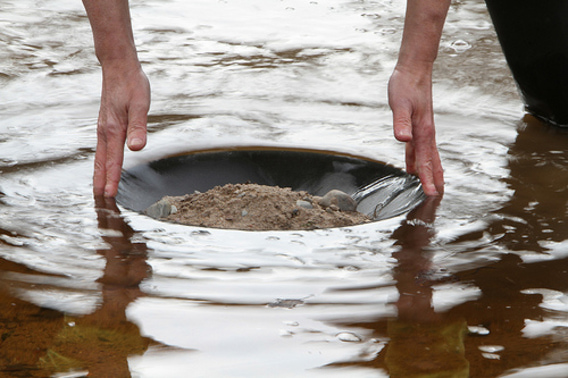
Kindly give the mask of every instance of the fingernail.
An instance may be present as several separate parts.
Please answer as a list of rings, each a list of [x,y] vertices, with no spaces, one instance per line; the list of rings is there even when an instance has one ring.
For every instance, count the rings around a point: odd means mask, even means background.
[[[131,142],[129,144],[132,146],[138,146],[142,144],[142,139],[138,138],[133,138],[133,139],[129,141]]]

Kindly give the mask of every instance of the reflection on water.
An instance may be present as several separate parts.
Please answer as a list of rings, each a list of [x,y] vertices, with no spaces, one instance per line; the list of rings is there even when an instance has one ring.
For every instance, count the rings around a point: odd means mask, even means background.
[[[122,219],[114,201],[102,199],[96,199],[97,217],[100,229],[111,231],[101,237],[111,247],[97,251],[106,259],[103,274],[98,280],[102,296],[96,310],[89,314],[80,317],[66,316],[61,324],[61,328],[48,347],[46,354],[40,358],[40,366],[48,371],[57,372],[75,369],[88,371],[90,375],[124,377],[129,375],[127,356],[144,353],[151,341],[141,335],[138,327],[126,318],[126,309],[128,305],[142,295],[138,286],[148,275],[150,270],[146,262],[146,245],[142,242],[133,242],[131,238],[134,232]]]
[[[502,228],[491,232],[504,234],[503,238],[508,248],[520,251],[526,251],[543,252],[553,250],[560,252],[561,244],[565,245],[568,238],[567,214],[568,188],[568,158],[567,151],[568,131],[560,128],[544,127],[536,120],[530,116],[526,116],[515,142],[510,148],[508,160],[511,174],[506,180],[509,186],[515,191],[511,199],[501,211],[507,219],[497,225]]]
[[[566,319],[563,314],[566,310],[565,293],[568,289],[567,230],[565,224],[568,195],[567,155],[568,131],[543,125],[528,115],[521,125],[516,142],[509,148],[509,167],[512,175],[506,180],[515,194],[496,214],[495,220],[485,232],[490,232],[497,240],[489,245],[479,246],[489,250],[493,247],[510,252],[501,256],[498,260],[485,266],[462,270],[442,279],[432,274],[431,248],[428,239],[433,234],[432,223],[435,205],[427,202],[409,217],[422,222],[405,222],[392,236],[400,243],[400,250],[392,254],[399,261],[394,271],[399,298],[397,302],[398,316],[391,320],[378,318],[374,322],[348,325],[370,327],[374,335],[389,335],[390,341],[383,356],[378,355],[374,360],[356,363],[362,366],[386,367],[392,377],[427,376],[435,375],[452,377],[497,377],[530,361],[541,361],[545,366],[509,375],[526,377],[535,376],[558,377],[566,375],[568,342],[565,336]],[[459,289],[463,285],[478,288],[479,292],[468,301],[443,312],[435,311],[436,295],[439,290]],[[474,233],[467,236],[473,240],[478,235]],[[463,246],[466,240],[456,241]],[[409,362],[408,355],[416,356]],[[558,205],[550,206],[551,201]]]
[[[47,374],[67,371],[88,372],[90,376],[107,376],[124,377],[130,375],[127,359],[130,355],[142,354],[153,341],[140,335],[139,327],[128,320],[125,312],[128,305],[142,295],[138,285],[151,272],[146,262],[146,245],[142,242],[132,242],[134,231],[124,222],[113,200],[96,199],[98,227],[108,232],[101,237],[110,247],[96,251],[107,261],[102,276],[96,281],[100,283],[101,297],[96,309],[87,315],[75,316],[28,303],[12,295],[21,291],[51,291],[57,284],[58,275],[40,275],[24,266],[2,259],[2,300],[0,305],[2,309],[2,371],[8,376],[43,376]]]
[[[568,176],[568,133],[523,116],[520,103],[481,0],[460,1],[452,5],[436,71],[437,136],[446,170],[447,191],[440,203],[428,201],[409,215],[351,228],[310,231],[245,233],[166,224],[91,197],[91,174],[100,81],[87,20],[79,2],[60,0],[49,2],[5,1],[0,10],[0,74],[0,376],[107,376],[176,377],[188,375],[212,377],[249,376],[374,376],[562,377],[567,368]],[[393,141],[385,90],[400,37],[404,1],[353,2],[340,0],[320,2],[298,0],[225,2],[142,1],[131,6],[140,53],[154,89],[148,150],[126,156],[127,167],[182,151],[221,145],[274,144],[341,151],[403,166],[403,147]]]

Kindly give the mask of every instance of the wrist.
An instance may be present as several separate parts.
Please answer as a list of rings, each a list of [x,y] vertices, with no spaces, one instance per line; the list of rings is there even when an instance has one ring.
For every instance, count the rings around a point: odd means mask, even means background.
[[[110,39],[104,43],[99,44],[95,43],[95,50],[97,59],[103,68],[127,64],[133,66],[139,65],[139,63],[136,48],[133,41],[114,41]]]
[[[106,78],[115,78],[120,79],[121,76],[124,77],[140,72],[142,69],[141,65],[136,55],[128,55],[111,57],[107,57],[103,59],[99,59],[102,68],[103,76]]]
[[[432,84],[432,64],[420,64],[416,62],[403,62],[399,61],[395,67],[391,77],[392,79],[396,78],[405,82],[412,86],[414,88],[431,88]]]
[[[395,67],[395,71],[414,76],[418,76],[432,79],[431,78],[432,76],[434,61],[426,61],[417,59],[407,58],[400,56]]]

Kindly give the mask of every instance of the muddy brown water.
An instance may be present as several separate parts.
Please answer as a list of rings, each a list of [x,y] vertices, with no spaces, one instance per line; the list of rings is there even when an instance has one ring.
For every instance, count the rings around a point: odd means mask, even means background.
[[[439,145],[446,173],[446,193],[441,201],[430,200],[410,213],[362,226],[315,231],[250,233],[170,225],[91,197],[91,179],[101,74],[94,58],[89,27],[79,1],[2,1],[0,21],[0,377],[50,376],[177,377],[301,376],[398,377],[568,377],[568,213],[568,133],[526,117],[482,1],[455,1],[450,11],[436,67],[434,92]],[[404,1],[194,1],[142,1],[132,4],[133,21],[141,59],[154,88],[149,125],[149,146],[144,152],[126,154],[126,168],[174,153],[226,145],[274,144],[352,153],[403,167],[403,146],[393,141],[385,90],[400,40]]]

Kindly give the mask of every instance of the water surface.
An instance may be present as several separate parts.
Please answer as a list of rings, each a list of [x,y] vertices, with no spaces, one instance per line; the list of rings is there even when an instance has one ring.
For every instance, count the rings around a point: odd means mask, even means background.
[[[482,1],[465,0],[452,4],[436,65],[434,93],[439,146],[446,173],[446,193],[441,202],[429,201],[410,214],[363,226],[319,231],[251,233],[170,225],[91,197],[91,181],[101,73],[94,57],[89,25],[79,1],[3,1],[0,12],[0,370],[4,376],[99,376],[174,377],[305,376],[379,377],[436,374],[478,377],[563,377],[567,368],[568,213],[568,134],[524,116],[522,107]],[[141,60],[153,86],[153,101],[149,119],[149,144],[143,153],[127,153],[125,167],[177,152],[218,146],[268,143],[354,153],[404,168],[404,147],[393,139],[385,89],[396,58],[402,27],[405,1],[265,1],[170,1],[139,1],[132,4],[133,22]]]

